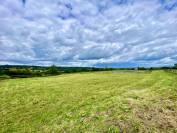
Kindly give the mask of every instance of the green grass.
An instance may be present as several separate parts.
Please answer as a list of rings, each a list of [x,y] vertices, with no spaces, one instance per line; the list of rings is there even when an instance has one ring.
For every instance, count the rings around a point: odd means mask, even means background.
[[[109,133],[123,132],[177,132],[177,74],[160,71],[147,72],[145,71],[110,71],[108,72],[99,72],[85,73],[69,74],[50,77],[19,79],[9,79],[0,81],[0,132],[5,133],[17,132],[18,133],[27,133],[36,132],[41,133],[70,132],[74,133],[83,132],[91,133],[98,132],[111,132]]]

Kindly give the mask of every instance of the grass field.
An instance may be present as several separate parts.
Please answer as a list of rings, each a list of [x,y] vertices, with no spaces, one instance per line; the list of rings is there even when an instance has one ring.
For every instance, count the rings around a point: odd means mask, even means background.
[[[7,133],[15,132],[20,133],[29,133],[33,132],[44,133],[51,133],[66,132],[77,133],[82,132],[93,133],[99,132],[103,133],[110,132],[110,133],[123,132],[133,133],[140,132],[170,132],[174,133],[177,132],[177,74],[160,71],[147,72],[145,71],[111,71],[107,72],[99,72],[83,73],[60,75],[60,76],[19,79],[9,79],[0,81],[0,133]]]

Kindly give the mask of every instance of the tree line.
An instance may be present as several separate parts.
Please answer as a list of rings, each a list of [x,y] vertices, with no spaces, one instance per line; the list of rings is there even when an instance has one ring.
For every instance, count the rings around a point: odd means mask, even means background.
[[[36,66],[32,66],[14,65],[3,65],[1,66],[0,67],[0,78],[12,78],[16,77],[23,78],[29,77],[46,76],[59,75],[65,73],[85,72],[98,71],[104,71],[113,70],[113,68],[104,68],[86,67],[58,67],[54,65],[48,67]]]
[[[177,69],[177,63],[173,65],[175,66],[169,67],[153,67],[147,68],[143,67],[131,68],[104,68],[86,67],[58,67],[54,65],[48,67],[38,66],[33,66],[15,65],[1,65],[0,68],[0,79],[5,78],[12,78],[16,77],[21,78],[32,77],[43,76],[47,76],[58,75],[66,73],[86,72],[100,71],[117,70],[170,70]]]

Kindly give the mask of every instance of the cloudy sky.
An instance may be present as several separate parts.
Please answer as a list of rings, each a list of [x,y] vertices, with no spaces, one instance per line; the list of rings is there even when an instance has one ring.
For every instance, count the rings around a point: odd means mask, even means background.
[[[14,64],[49,65],[53,64],[65,66],[85,66],[108,67],[125,67],[148,66],[156,66],[171,65],[177,62],[177,0],[0,0],[0,64]]]

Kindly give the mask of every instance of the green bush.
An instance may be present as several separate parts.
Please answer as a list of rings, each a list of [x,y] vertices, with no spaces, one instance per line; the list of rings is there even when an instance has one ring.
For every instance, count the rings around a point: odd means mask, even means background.
[[[55,75],[59,74],[58,68],[54,65],[53,65],[49,67],[46,73],[48,74]]]
[[[174,63],[174,68],[177,69],[177,62],[175,65]]]
[[[0,79],[9,79],[10,77],[11,76],[5,75],[0,75]]]

